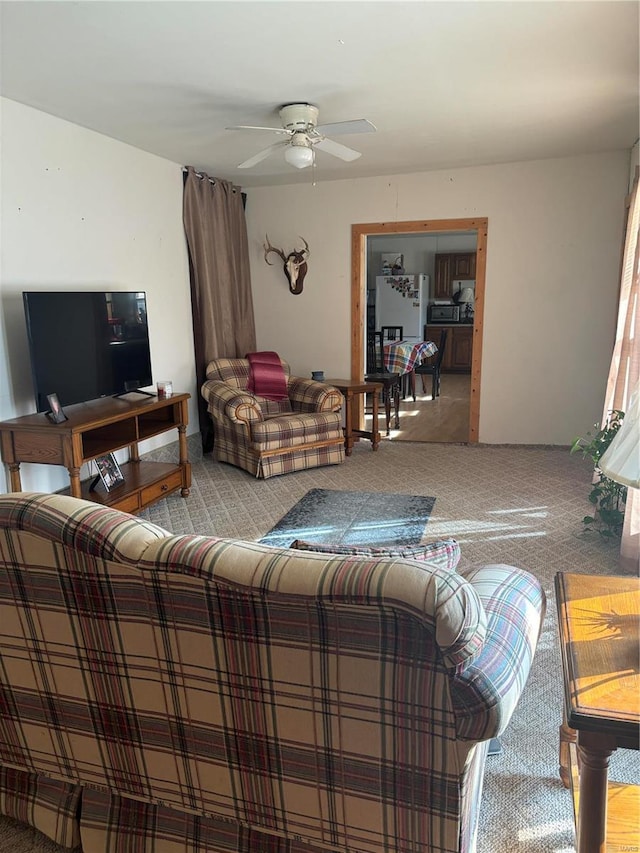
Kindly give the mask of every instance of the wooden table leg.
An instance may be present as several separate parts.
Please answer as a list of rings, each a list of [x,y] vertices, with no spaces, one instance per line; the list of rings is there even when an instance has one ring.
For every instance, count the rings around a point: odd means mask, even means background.
[[[399,415],[400,401],[400,383],[399,381],[394,385],[393,392],[395,412],[395,429],[400,429],[400,419]]]
[[[344,393],[345,403],[345,455],[350,457],[354,443],[352,415],[352,394],[348,393]]]
[[[570,788],[571,782],[571,776],[569,750],[570,744],[575,744],[577,738],[576,731],[570,728],[566,723],[566,714],[563,714],[563,721],[559,728],[559,774],[562,782],[565,788]]]
[[[187,425],[183,423],[178,426],[179,440],[179,462],[183,469],[183,476],[186,469],[187,484],[181,488],[181,497],[185,498],[190,495],[191,477],[191,470],[188,458],[187,436],[186,438]]]
[[[391,387],[387,386],[388,387],[383,388],[383,400],[385,408],[386,435],[389,436],[390,434],[391,403]]]
[[[379,391],[376,389],[372,394],[372,432],[371,434],[372,450],[376,451],[380,442],[380,437],[378,419],[378,401]]]
[[[69,467],[68,470],[70,481],[70,492],[73,497],[82,498],[82,494],[80,476],[80,467]]]
[[[610,757],[615,748],[615,744],[610,737],[592,732],[579,731],[577,738],[580,763],[579,782],[579,802],[577,832],[577,853],[606,853],[607,789],[607,780]]]
[[[15,462],[8,465],[10,476],[11,490],[14,492],[18,492],[22,491],[20,469],[20,462]]]

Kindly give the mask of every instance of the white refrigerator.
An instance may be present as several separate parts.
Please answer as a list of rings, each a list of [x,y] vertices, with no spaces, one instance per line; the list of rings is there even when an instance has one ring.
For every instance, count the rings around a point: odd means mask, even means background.
[[[403,326],[403,338],[413,340],[423,340],[423,327],[427,320],[427,306],[429,299],[430,276],[423,274],[412,274],[408,275],[389,275],[376,277],[376,329],[380,330],[382,326]]]

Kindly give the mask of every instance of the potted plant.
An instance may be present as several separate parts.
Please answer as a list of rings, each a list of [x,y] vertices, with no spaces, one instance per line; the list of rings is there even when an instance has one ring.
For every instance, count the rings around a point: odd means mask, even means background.
[[[582,519],[586,530],[596,530],[604,539],[619,538],[622,532],[627,491],[627,487],[605,476],[598,466],[599,461],[609,446],[621,426],[624,416],[624,412],[612,409],[603,425],[594,424],[595,433],[587,432],[585,437],[578,437],[573,441],[570,452],[581,452],[583,456],[591,459],[595,467],[595,474],[589,498],[594,507],[593,515],[587,515]]]

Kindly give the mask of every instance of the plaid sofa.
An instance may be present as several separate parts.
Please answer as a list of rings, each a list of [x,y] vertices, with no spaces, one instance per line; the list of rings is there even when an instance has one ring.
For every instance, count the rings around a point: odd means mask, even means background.
[[[343,402],[342,394],[336,388],[308,379],[291,376],[288,362],[282,361],[287,381],[288,399],[276,402],[251,394],[247,389],[249,378],[249,361],[241,358],[221,358],[210,361],[206,373],[207,379],[201,389],[214,425],[214,456],[217,461],[226,462],[246,470],[260,479],[313,467],[342,463],[344,459],[344,437],[340,412]]]
[[[510,566],[479,567],[463,577],[452,568],[400,558],[310,553],[233,540],[171,534],[136,517],[67,496],[21,493],[0,496],[0,812],[36,827],[66,848],[81,844],[85,853],[290,853],[450,853],[473,850],[487,740],[505,730],[526,681],[544,610],[544,594],[533,576]]]

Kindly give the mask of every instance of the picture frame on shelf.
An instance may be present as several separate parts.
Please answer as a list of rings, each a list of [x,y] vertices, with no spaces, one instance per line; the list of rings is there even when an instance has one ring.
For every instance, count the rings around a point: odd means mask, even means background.
[[[96,457],[94,461],[96,465],[99,477],[108,492],[125,482],[124,477],[113,453],[109,453],[104,455]],[[97,483],[97,478],[93,483]]]

